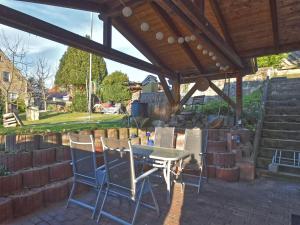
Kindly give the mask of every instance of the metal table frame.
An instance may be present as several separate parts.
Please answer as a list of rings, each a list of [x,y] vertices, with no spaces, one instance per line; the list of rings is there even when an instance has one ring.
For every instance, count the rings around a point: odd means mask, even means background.
[[[191,154],[188,152],[183,150],[179,150],[174,148],[167,148],[154,146],[138,145],[133,145],[132,148],[134,154],[140,156],[142,156],[148,158],[165,162],[165,166],[163,168],[163,173],[165,181],[167,185],[167,201],[170,205],[171,195],[171,168],[172,162],[175,162],[183,159],[189,156]]]

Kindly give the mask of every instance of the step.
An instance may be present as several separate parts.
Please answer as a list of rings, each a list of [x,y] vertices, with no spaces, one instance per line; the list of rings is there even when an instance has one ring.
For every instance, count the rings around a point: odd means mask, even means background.
[[[275,115],[269,114],[264,117],[264,121],[267,122],[289,122],[300,123],[300,115],[279,115],[273,114]]]
[[[256,169],[256,172],[257,176],[262,177],[273,178],[281,180],[293,181],[300,182],[300,175],[298,174],[289,173],[285,172],[279,172],[275,173],[270,171],[266,169]]]
[[[262,137],[272,138],[277,139],[288,139],[299,140],[300,142],[300,130],[295,130],[297,131],[291,130],[277,130],[267,129],[263,129],[262,133]]]
[[[264,122],[263,127],[264,129],[277,130],[289,130],[296,131],[300,130],[300,123],[284,122]],[[269,116],[265,116],[266,119]]]
[[[274,148],[269,148],[261,147],[259,150],[258,156],[261,157],[272,159],[273,156],[275,151],[277,150],[281,150],[286,152],[290,152],[292,154],[295,152],[299,152],[300,150],[299,148],[299,150],[291,149]]]
[[[278,139],[266,138],[262,138],[261,141],[261,147],[274,148],[291,149],[291,150],[296,149],[300,149],[300,142],[299,140],[285,139]]]
[[[286,115],[294,115],[300,112],[300,106],[278,106],[274,107],[266,107],[266,114],[278,114],[283,115],[281,114]]]
[[[268,98],[266,99],[271,100],[289,100],[293,99],[300,100],[300,93],[298,92],[299,93],[294,94],[296,93],[284,93],[286,94],[281,93],[277,93],[272,95],[268,95]]]
[[[300,105],[300,100],[292,99],[290,100],[269,100],[266,102],[266,106],[271,108],[274,107],[284,106],[291,107],[295,107]]]

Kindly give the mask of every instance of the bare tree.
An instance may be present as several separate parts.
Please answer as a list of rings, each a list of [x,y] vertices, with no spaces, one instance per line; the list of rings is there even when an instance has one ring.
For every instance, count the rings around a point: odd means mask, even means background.
[[[36,72],[33,77],[35,86],[34,88],[40,93],[40,96],[43,102],[44,110],[48,109],[47,108],[47,104],[48,92],[46,85],[46,83],[51,76],[50,69],[50,67],[46,59],[44,58],[39,58],[36,63]]]
[[[10,62],[9,70],[5,81],[1,86],[2,91],[4,95],[5,108],[5,112],[8,113],[9,111],[9,105],[11,102],[11,98],[10,94],[13,87],[13,83],[18,79],[17,75],[20,74],[22,77],[22,73],[27,74],[28,65],[29,65],[25,60],[26,55],[26,51],[23,43],[19,36],[14,39],[15,40],[9,39],[7,37],[2,30],[2,34],[0,38],[1,42],[1,46],[0,50],[4,53]],[[26,93],[27,85],[25,80],[25,87],[22,87]],[[23,77],[20,78],[23,79]]]

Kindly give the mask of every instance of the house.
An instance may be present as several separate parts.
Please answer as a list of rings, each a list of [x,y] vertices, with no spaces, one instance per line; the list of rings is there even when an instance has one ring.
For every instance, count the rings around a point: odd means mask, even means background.
[[[9,98],[9,106],[10,110],[14,109],[16,104],[12,103],[17,100],[19,98],[24,100],[26,105],[27,103],[28,105],[28,83],[26,79],[21,73],[18,69],[14,68],[12,63],[4,53],[0,50],[0,91],[1,99],[6,99],[7,94]]]

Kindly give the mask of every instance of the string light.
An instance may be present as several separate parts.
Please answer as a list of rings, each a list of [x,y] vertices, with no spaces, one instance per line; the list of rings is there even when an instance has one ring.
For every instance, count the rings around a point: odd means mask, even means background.
[[[183,44],[185,40],[183,37],[179,37],[178,39],[178,43],[181,44]]]
[[[198,50],[202,50],[203,46],[200,44],[198,44],[197,47]]]
[[[209,55],[210,57],[214,56],[214,53],[211,51],[209,51]]]
[[[212,59],[214,61],[216,61],[217,57],[215,56],[213,56]]]
[[[195,41],[196,40],[196,36],[195,35],[191,35],[190,37],[191,41]]]
[[[202,52],[203,55],[207,55],[208,53],[208,52],[205,48]]]
[[[147,22],[143,22],[142,24],[141,22],[141,30],[145,32],[149,31],[150,27],[148,23]]]
[[[156,39],[158,40],[162,40],[164,38],[164,34],[161,32],[157,32],[156,35]]]
[[[132,14],[133,13],[131,8],[127,6],[122,9],[122,13],[124,17],[130,17]]]
[[[169,44],[171,44],[175,43],[175,38],[172,36],[170,36],[170,38],[169,36],[167,40]]]
[[[190,42],[191,40],[190,36],[185,36],[185,40],[186,42]]]
[[[220,67],[221,65],[218,61],[216,64],[216,67]]]

